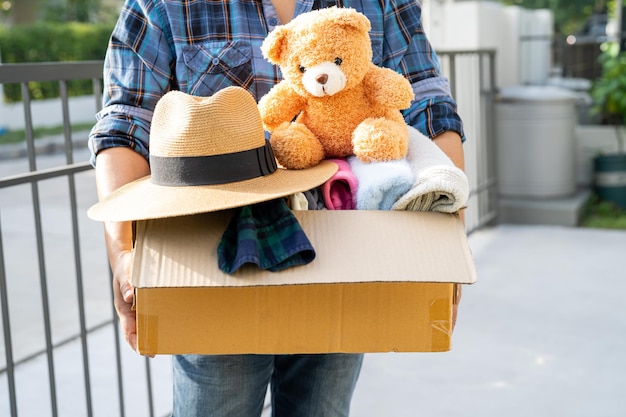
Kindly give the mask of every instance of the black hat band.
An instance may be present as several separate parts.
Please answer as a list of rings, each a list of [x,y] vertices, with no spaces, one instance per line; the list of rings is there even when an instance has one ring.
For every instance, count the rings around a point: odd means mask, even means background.
[[[278,169],[270,143],[266,141],[264,146],[250,150],[226,154],[203,156],[177,157],[150,156],[151,177],[150,181],[156,185],[165,186],[191,186],[223,184],[247,180],[271,174]]]

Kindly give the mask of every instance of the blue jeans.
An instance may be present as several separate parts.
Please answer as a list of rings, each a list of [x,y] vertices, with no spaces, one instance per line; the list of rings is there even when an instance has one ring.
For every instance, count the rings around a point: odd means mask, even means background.
[[[173,417],[257,417],[261,415],[267,388],[271,382],[272,417],[345,417],[349,415],[350,402],[359,374],[363,358],[363,354],[324,354],[320,355],[179,355],[173,356],[173,373],[174,395]]]

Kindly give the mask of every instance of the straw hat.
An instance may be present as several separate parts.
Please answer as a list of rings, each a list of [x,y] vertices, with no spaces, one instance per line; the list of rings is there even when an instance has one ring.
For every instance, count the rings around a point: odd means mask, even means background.
[[[337,171],[337,166],[327,160],[314,167],[303,170],[289,170],[277,167],[272,150],[265,136],[256,101],[247,91],[239,87],[228,87],[209,97],[195,97],[179,91],[168,92],[158,102],[154,111],[150,136],[150,157],[151,175],[122,186],[89,209],[87,214],[91,219],[101,221],[125,221],[172,217],[222,210],[266,201],[315,188],[329,179]]]

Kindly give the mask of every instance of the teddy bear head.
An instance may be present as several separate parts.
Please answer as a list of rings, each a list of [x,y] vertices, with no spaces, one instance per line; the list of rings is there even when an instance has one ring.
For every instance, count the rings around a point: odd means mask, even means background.
[[[300,15],[287,24],[274,29],[264,41],[261,48],[266,60],[279,66],[283,77],[299,95],[320,97],[333,95],[345,89],[349,89],[361,83],[371,64],[372,54],[369,32],[371,26],[367,17],[353,9],[332,7]]]

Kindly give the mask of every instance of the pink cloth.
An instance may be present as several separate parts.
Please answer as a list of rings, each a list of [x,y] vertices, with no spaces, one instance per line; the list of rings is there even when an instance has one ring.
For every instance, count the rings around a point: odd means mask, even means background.
[[[350,165],[345,159],[328,159],[338,165],[338,171],[327,181],[321,187],[324,203],[327,209],[332,210],[352,210],[356,209],[356,195],[358,187],[358,181],[356,177],[352,172]]]

